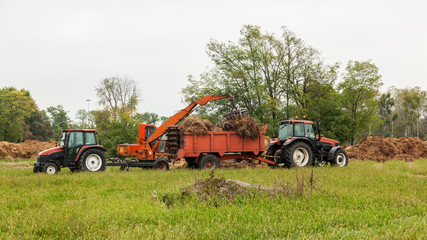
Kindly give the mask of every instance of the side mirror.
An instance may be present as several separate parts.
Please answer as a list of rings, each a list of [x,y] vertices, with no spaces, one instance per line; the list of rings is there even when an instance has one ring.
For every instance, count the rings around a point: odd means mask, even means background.
[[[320,118],[318,118],[317,123],[318,137],[317,135],[316,141],[320,141],[321,137],[321,129],[320,122]]]

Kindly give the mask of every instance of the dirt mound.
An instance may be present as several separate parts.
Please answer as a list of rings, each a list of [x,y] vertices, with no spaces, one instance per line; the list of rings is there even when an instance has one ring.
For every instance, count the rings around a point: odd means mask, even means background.
[[[209,131],[212,131],[213,126],[211,122],[207,119],[203,119],[197,116],[193,116],[186,118],[183,122],[183,131],[186,132],[190,132],[197,135],[204,135],[208,134]]]
[[[55,146],[56,142],[54,141],[46,142],[42,142],[30,139],[18,144],[2,141],[0,143],[0,159],[5,160],[29,159],[37,160],[37,154],[42,151],[51,148]]]
[[[414,159],[427,158],[427,142],[415,137],[390,138],[386,138],[375,136],[367,136],[360,141],[357,145],[353,146],[349,146],[345,148],[346,151],[350,159],[365,160],[372,160],[376,161],[383,162],[390,160],[404,160],[411,163]]]
[[[242,114],[235,114],[227,116],[221,123],[214,126],[209,120],[200,118],[199,116],[192,116],[187,118],[183,121],[182,128],[183,132],[189,132],[198,135],[207,135],[209,131],[214,131],[218,132],[223,131],[234,131],[243,137],[248,138],[256,139],[259,135],[259,131],[262,129],[263,125],[257,125],[252,117]]]
[[[234,114],[226,117],[219,125],[220,128],[225,131],[234,131],[236,132],[243,137],[248,138],[256,139],[259,135],[259,127],[255,122],[253,118],[243,114]]]

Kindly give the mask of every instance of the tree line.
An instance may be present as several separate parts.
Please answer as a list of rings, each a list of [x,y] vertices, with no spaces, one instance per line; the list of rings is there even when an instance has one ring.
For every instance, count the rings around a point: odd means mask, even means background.
[[[378,135],[386,137],[416,136],[424,138],[426,133],[426,92],[418,87],[403,89],[392,88],[385,93],[379,91],[383,83],[378,67],[370,60],[358,61],[349,60],[342,71],[339,62],[331,65],[325,63],[319,51],[306,43],[288,28],[282,27],[281,35],[277,37],[271,33],[262,33],[260,26],[244,25],[240,32],[240,39],[236,42],[219,42],[213,39],[207,45],[207,53],[214,64],[212,68],[201,74],[199,78],[189,75],[188,84],[182,91],[184,101],[188,103],[193,99],[204,95],[228,93],[234,96],[237,104],[244,108],[260,123],[270,124],[268,131],[270,135],[277,130],[277,123],[281,120],[292,119],[296,116],[305,116],[314,121],[320,118],[324,135],[338,139],[341,143],[353,144],[366,135]],[[201,109],[199,113],[215,122],[228,110],[221,101],[209,105],[210,107]]]
[[[231,94],[239,107],[247,109],[250,116],[254,117],[257,122],[270,124],[267,131],[270,136],[277,131],[277,123],[282,120],[305,116],[311,120],[321,119],[323,134],[347,144],[354,144],[364,136],[375,135],[386,137],[419,137],[423,139],[427,138],[427,110],[426,91],[418,87],[399,89],[393,87],[381,94],[379,89],[383,84],[378,67],[371,61],[348,61],[342,71],[340,64],[327,65],[324,61],[320,52],[306,43],[293,32],[283,26],[280,38],[271,33],[263,33],[258,26],[246,25],[241,29],[239,41],[222,43],[212,39],[207,45],[207,53],[214,64],[212,68],[201,74],[199,78],[189,76],[187,85],[181,91],[183,102],[188,104],[198,98],[211,94]],[[138,127],[140,123],[160,124],[168,118],[151,112],[137,113],[140,96],[136,82],[126,77],[110,77],[102,80],[95,89],[101,110],[88,111],[80,108],[75,117],[77,121],[72,121],[62,105],[52,106],[44,110],[40,110],[28,90],[5,87],[0,90],[0,141],[20,142],[27,139],[46,140],[58,140],[62,130],[68,128],[96,128],[106,148],[114,155],[117,143],[136,143],[138,139]],[[219,100],[208,104],[198,109],[196,113],[214,123],[220,121],[223,114],[229,111],[231,107],[227,100]]]

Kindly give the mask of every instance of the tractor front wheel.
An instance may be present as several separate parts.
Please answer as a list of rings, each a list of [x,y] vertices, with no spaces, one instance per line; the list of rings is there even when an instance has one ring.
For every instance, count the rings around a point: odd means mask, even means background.
[[[79,168],[83,171],[88,171],[93,172],[100,171],[104,171],[106,167],[106,160],[105,156],[102,151],[101,151],[97,149],[90,149],[86,151],[85,151],[81,157],[79,163],[80,167]]]
[[[346,153],[343,149],[337,149],[336,151],[331,165],[334,166],[343,167],[348,165],[348,157]]]
[[[200,159],[198,163],[198,168],[201,169],[213,170],[220,167],[220,163],[218,158],[214,155],[210,154],[207,154]]]
[[[304,167],[311,166],[312,164],[313,158],[313,154],[311,149],[306,143],[302,142],[296,142],[286,148],[285,161],[287,163],[288,167]]]
[[[47,162],[49,163],[46,163],[43,167],[42,171],[47,174],[49,175],[53,175],[58,173],[59,171],[59,166],[55,163],[51,162]]]

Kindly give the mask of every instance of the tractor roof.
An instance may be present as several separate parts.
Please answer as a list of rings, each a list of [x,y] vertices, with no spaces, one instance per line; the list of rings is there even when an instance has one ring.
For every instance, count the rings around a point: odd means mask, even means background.
[[[292,123],[290,124],[295,123],[300,123],[313,124],[313,123],[312,121],[304,120],[282,120],[284,121],[280,121],[279,124],[288,123]]]
[[[63,132],[96,132],[96,129],[64,129]]]

